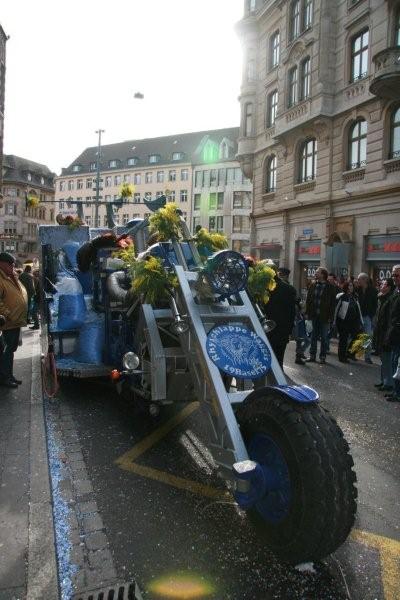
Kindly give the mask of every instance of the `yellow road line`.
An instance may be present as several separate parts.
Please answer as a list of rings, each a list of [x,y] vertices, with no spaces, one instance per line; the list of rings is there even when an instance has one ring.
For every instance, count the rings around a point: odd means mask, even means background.
[[[122,468],[141,476],[152,479],[165,484],[199,495],[214,499],[215,500],[226,500],[231,496],[227,490],[220,490],[217,488],[199,483],[195,481],[175,476],[169,473],[138,464],[139,463],[132,463],[128,464],[124,464]]]
[[[176,476],[166,472],[139,464],[134,461],[157,443],[200,407],[198,401],[188,405],[184,409],[146,437],[115,461],[121,468],[141,476],[199,495],[216,500],[226,500],[232,496],[227,490],[222,490],[187,479]],[[386,537],[355,529],[350,533],[350,538],[359,543],[378,550],[380,554],[381,574],[385,600],[400,600],[400,542]]]
[[[400,542],[396,540],[364,531],[356,530],[351,531],[351,539],[373,548],[377,549],[380,553],[381,573],[385,600],[399,600],[400,596]]]
[[[121,466],[128,465],[153,446],[195,411],[199,406],[199,402],[194,402],[185,407],[184,409],[142,440],[131,449],[115,461],[115,462]]]

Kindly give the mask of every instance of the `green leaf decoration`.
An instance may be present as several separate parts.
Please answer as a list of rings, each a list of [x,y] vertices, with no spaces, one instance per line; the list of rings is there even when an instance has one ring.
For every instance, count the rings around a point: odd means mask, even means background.
[[[149,229],[151,233],[157,233],[159,241],[178,240],[181,234],[181,225],[180,216],[177,211],[178,207],[175,203],[168,203],[165,207],[161,208],[149,218]]]
[[[158,258],[150,256],[143,260],[138,260],[134,262],[132,270],[133,280],[132,288],[136,295],[144,295],[144,301],[151,304],[156,303],[161,300],[166,300],[169,296],[167,288],[178,287],[178,282],[176,276],[168,271],[164,268],[162,260]]]
[[[264,304],[268,303],[270,294],[276,287],[275,272],[271,267],[267,266],[264,262],[260,261],[255,263],[254,266],[249,267],[248,289],[251,296],[257,303]]]

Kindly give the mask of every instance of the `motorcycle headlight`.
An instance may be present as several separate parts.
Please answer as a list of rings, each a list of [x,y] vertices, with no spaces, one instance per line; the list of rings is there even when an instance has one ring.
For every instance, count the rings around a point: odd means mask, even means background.
[[[126,371],[133,371],[137,369],[140,363],[139,357],[133,352],[128,352],[124,354],[122,361],[123,366]]]

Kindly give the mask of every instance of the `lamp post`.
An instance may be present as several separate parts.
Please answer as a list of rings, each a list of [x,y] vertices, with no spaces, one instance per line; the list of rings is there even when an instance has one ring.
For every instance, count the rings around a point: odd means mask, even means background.
[[[96,191],[95,200],[95,221],[94,226],[97,227],[99,209],[100,189],[100,179],[101,157],[101,136],[106,130],[99,129],[94,132],[98,134],[98,148],[97,152],[96,175],[96,188],[95,193]]]

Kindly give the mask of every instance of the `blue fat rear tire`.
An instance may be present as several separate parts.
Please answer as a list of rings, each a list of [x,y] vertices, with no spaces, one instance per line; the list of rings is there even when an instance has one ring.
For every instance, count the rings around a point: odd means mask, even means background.
[[[333,418],[318,404],[300,405],[281,395],[268,389],[265,394],[245,402],[238,408],[237,417],[250,458],[266,466],[269,471],[275,470],[276,477],[271,477],[271,490],[247,514],[271,550],[282,560],[295,564],[302,562],[320,560],[337,549],[347,537],[355,521],[357,490],[355,486],[356,478],[348,445],[341,430]]]

